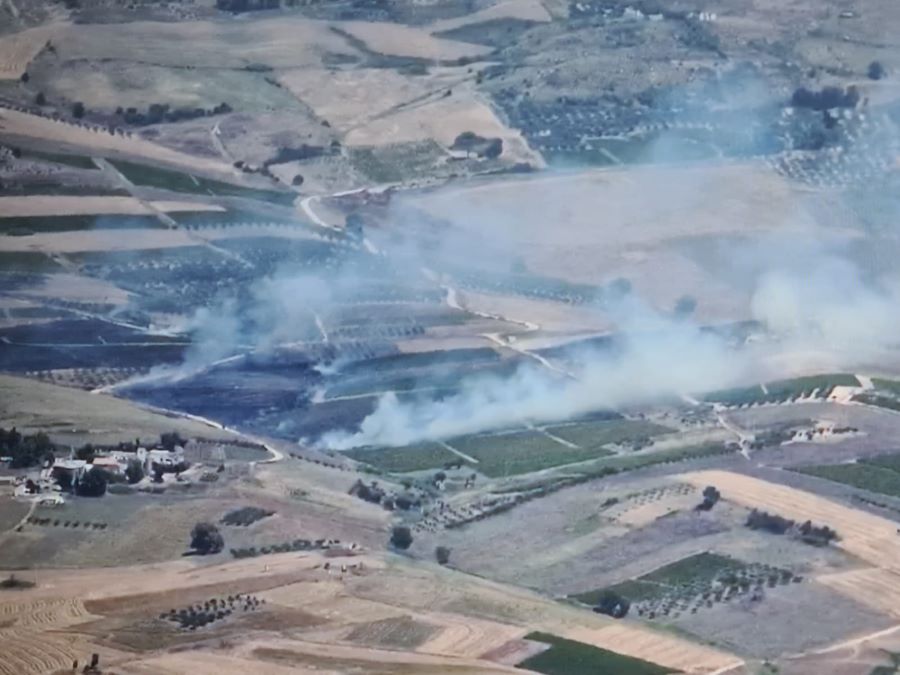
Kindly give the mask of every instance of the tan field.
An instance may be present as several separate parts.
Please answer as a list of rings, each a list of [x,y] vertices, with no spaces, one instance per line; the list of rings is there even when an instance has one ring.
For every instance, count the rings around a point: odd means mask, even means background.
[[[350,146],[367,146],[403,143],[433,139],[446,147],[452,145],[457,136],[466,131],[470,131],[485,137],[501,137],[504,143],[502,158],[509,160],[542,164],[541,160],[529,147],[519,132],[510,129],[501,123],[490,107],[465,93],[459,94],[403,109],[389,116],[353,129],[346,135],[346,144]]]
[[[398,560],[370,556],[326,557],[319,554],[281,554],[202,566],[183,560],[147,566],[39,573],[38,587],[18,592],[15,601],[0,603],[0,617],[10,616],[12,623],[1,629],[0,663],[16,665],[2,672],[25,674],[65,667],[102,641],[105,665],[127,673],[211,671],[226,673],[255,672],[314,672],[343,672],[351,661],[366,672],[454,672],[467,673],[516,672],[512,667],[481,660],[481,654],[496,652],[530,630],[551,630],[575,639],[661,663],[691,673],[711,673],[742,662],[726,654],[637,626],[625,626],[568,608],[524,591],[472,579],[447,570],[419,569],[413,574],[439,593],[430,609],[420,606],[425,597],[389,591],[403,581],[396,576]],[[266,602],[259,614],[234,618],[257,628],[245,638],[234,635],[219,643],[208,641],[186,653],[122,654],[118,645],[139,625],[151,626],[157,614],[177,605],[235,592],[252,593]],[[364,637],[372,623],[395,618],[408,630],[425,627],[412,652],[352,642]],[[522,608],[504,620],[471,617],[460,602],[463,597],[489,604],[506,602]],[[52,630],[46,653],[38,650],[39,639]],[[293,625],[287,633],[275,627]],[[344,566],[356,571],[340,572]]]
[[[464,26],[500,19],[515,19],[540,23],[548,22],[552,18],[542,2],[538,0],[503,0],[482,10],[456,18],[439,20],[429,25],[429,29],[434,33],[452,30]]]
[[[0,197],[0,218],[20,216],[96,215],[118,214],[141,215],[152,215],[155,211],[172,212],[195,211],[225,211],[221,206],[198,203],[170,201],[151,202],[152,209],[133,197],[105,196],[65,196],[43,195],[42,196]]]
[[[365,121],[384,114],[399,106],[412,102],[428,94],[430,89],[422,77],[411,77],[386,69],[361,69],[335,72],[324,69],[303,68],[289,71],[279,76],[279,80],[300,100],[312,107],[318,117],[326,120],[337,129],[346,130]]]
[[[234,435],[193,421],[169,417],[142,409],[129,402],[101,394],[91,395],[79,390],[61,387],[12,376],[0,375],[0,426],[7,427],[15,425],[21,430],[45,431],[58,442],[85,443],[116,443],[124,438],[145,437],[156,437],[163,432],[174,430],[190,436],[224,439],[235,439]]]
[[[37,139],[45,142],[58,143],[93,148],[100,154],[110,152],[141,156],[148,159],[170,164],[189,169],[214,173],[223,176],[233,175],[233,169],[222,161],[182,153],[134,136],[111,135],[105,130],[100,130],[67,122],[63,122],[5,108],[0,108],[0,132],[11,135]]]
[[[847,507],[810,493],[743,475],[724,471],[704,471],[693,473],[680,474],[679,479],[702,488],[708,485],[715,485],[722,493],[724,499],[732,501],[748,508],[760,508],[799,522],[810,520],[815,524],[826,524],[837,531],[840,538],[836,545],[867,562],[888,572],[900,574],[900,539],[895,522],[865,512]]]
[[[873,568],[816,576],[817,581],[875,609],[900,618],[900,575],[883,569]]]
[[[48,253],[75,253],[89,251],[116,251],[182,247],[196,243],[191,234],[185,230],[173,230],[140,228],[142,229],[111,229],[70,231],[47,233],[36,233],[28,236],[0,238],[0,251],[36,251]]]
[[[20,78],[27,68],[32,59],[43,49],[48,40],[54,39],[60,30],[58,25],[52,24],[33,28],[17,33],[0,37],[0,80]]]

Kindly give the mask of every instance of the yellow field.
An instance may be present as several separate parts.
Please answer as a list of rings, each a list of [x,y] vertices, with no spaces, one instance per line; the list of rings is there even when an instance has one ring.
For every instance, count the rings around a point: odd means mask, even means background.
[[[58,26],[52,24],[33,28],[15,34],[0,37],[0,80],[7,79],[19,79],[26,70],[30,62],[44,47],[49,39],[53,39],[58,31]]]
[[[735,656],[667,634],[646,630],[633,624],[621,623],[613,623],[603,628],[572,627],[559,631],[560,635],[605,649],[646,660],[687,673],[714,673],[741,666],[743,661]]]
[[[466,26],[499,19],[515,19],[540,23],[549,22],[552,18],[547,10],[539,0],[504,0],[482,10],[450,19],[437,20],[428,26],[429,30],[433,33],[447,31]]]
[[[837,546],[879,568],[900,574],[900,543],[896,523],[880,517],[842,505],[804,491],[725,471],[702,471],[680,475],[679,479],[701,487],[713,484],[722,492],[723,498],[749,508],[760,508],[800,522],[810,520],[817,524],[825,524],[836,530],[840,538]]]
[[[337,22],[335,26],[365,43],[367,48],[381,54],[439,60],[453,60],[465,57],[473,57],[487,54],[491,51],[490,47],[434,37],[427,32],[420,29],[393,23],[381,23],[361,21]]]
[[[876,568],[870,568],[817,576],[817,581],[855,600],[881,612],[885,612],[900,619],[900,575],[884,570]]]

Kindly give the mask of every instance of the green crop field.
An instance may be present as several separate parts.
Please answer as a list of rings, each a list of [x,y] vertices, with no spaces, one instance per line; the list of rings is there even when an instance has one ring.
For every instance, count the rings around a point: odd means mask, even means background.
[[[849,485],[872,492],[893,496],[900,496],[900,468],[898,464],[900,460],[897,455],[890,455],[852,464],[826,465],[800,467],[793,470],[801,473]]]
[[[607,470],[612,469],[616,471],[629,471],[659,464],[673,463],[683,461],[733,453],[735,451],[722,444],[706,444],[708,445],[691,446],[669,449],[656,452],[644,452],[637,454],[617,456],[604,458],[583,467],[582,473],[590,474],[597,473],[603,473]]]
[[[28,149],[22,151],[22,158],[26,159],[60,164],[86,170],[98,170],[98,168],[89,156],[42,152]]]
[[[900,402],[897,398],[875,394],[863,393],[853,397],[853,401],[887,409],[900,411]]]
[[[473,465],[478,471],[490,477],[499,477],[523,474],[609,455],[609,452],[599,447],[588,449],[568,447],[537,431],[523,431],[496,435],[459,437],[448,441],[449,445],[478,461],[478,465]]]
[[[403,447],[385,448],[361,448],[348,451],[344,454],[353,459],[368,464],[384,471],[401,473],[441,468],[449,463],[460,461],[459,457],[438,443],[427,442]]]
[[[647,438],[671,432],[671,429],[643,420],[635,420],[622,419],[616,420],[589,422],[547,427],[547,431],[555,436],[585,448],[595,447],[601,445],[619,443]]]
[[[676,672],[653,663],[630,657],[583,643],[540,632],[526,634],[525,639],[548,644],[550,648],[519,663],[517,667],[550,675],[660,675]]]
[[[881,378],[872,378],[872,382],[875,388],[879,390],[883,390],[895,394],[900,395],[900,381]]]
[[[46,272],[59,271],[61,268],[59,264],[44,253],[28,251],[0,251],[0,271],[7,272]]]
[[[726,405],[737,406],[757,403],[789,401],[799,397],[811,395],[814,391],[818,391],[818,397],[826,397],[835,386],[861,386],[855,375],[837,373],[795,378],[767,383],[764,390],[760,384],[750,387],[730,389],[707,393],[703,397],[705,401],[722,403]]]
[[[297,196],[295,193],[249,188],[220,181],[191,175],[183,172],[155,167],[121,160],[108,160],[112,165],[130,181],[137,185],[153,187],[179,192],[198,194],[207,194],[215,196],[226,196],[241,197],[282,204],[291,204]]]

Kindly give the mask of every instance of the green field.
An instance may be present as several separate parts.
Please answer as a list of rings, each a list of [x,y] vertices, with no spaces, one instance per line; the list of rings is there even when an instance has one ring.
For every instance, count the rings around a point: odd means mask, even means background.
[[[387,472],[401,473],[441,468],[449,463],[459,461],[459,457],[438,443],[427,442],[403,447],[370,449],[362,448],[351,450],[343,454],[357,461],[363,462]]]
[[[48,162],[69,166],[76,168],[88,170],[98,170],[98,168],[89,156],[42,152],[34,150],[23,150],[22,154],[22,158],[32,160]]]
[[[24,235],[40,232],[55,232],[97,229],[148,228],[163,228],[167,227],[156,216],[148,215],[120,214],[103,215],[31,216],[0,217],[0,233]]]
[[[287,192],[250,188],[196,176],[187,173],[119,160],[108,160],[119,172],[135,185],[154,187],[179,192],[217,196],[228,196],[245,198],[288,205],[292,204],[297,195],[292,192]]]
[[[595,473],[602,473],[606,470],[611,469],[618,471],[629,471],[659,464],[671,463],[726,454],[736,452],[720,444],[707,444],[696,446],[689,446],[664,450],[656,452],[644,452],[637,454],[604,458],[583,467],[582,473],[590,474]]]
[[[865,490],[886,495],[900,497],[900,455],[887,455],[851,464],[826,465],[799,467],[793,470],[801,473],[849,485]]]
[[[737,406],[758,403],[790,401],[803,395],[809,395],[814,391],[818,390],[818,396],[823,398],[827,396],[835,386],[861,386],[855,375],[849,374],[833,373],[768,382],[765,386],[767,393],[760,384],[750,387],[730,389],[707,393],[703,397],[704,401],[722,403],[726,405]]]
[[[0,251],[0,271],[7,272],[48,272],[59,271],[61,268],[59,264],[48,256],[40,252],[24,251],[13,252],[7,251]]]
[[[900,400],[892,397],[875,394],[865,393],[854,396],[852,400],[858,402],[888,409],[900,411]]]
[[[488,477],[499,477],[523,474],[572,463],[584,461],[612,454],[599,447],[588,449],[568,447],[535,430],[503,434],[483,436],[469,436],[452,439],[447,443],[461,452],[478,460],[478,464],[472,466]]]
[[[550,675],[660,675],[676,672],[653,663],[630,657],[583,643],[562,638],[542,632],[533,632],[526,635],[524,639],[549,644],[550,648],[517,664],[517,667]]]
[[[565,440],[585,448],[649,438],[658,435],[671,432],[671,429],[643,420],[635,420],[621,419],[616,420],[588,422],[549,427],[546,428],[548,432]]]
[[[603,591],[611,590],[632,601],[651,600],[678,590],[693,587],[699,588],[710,584],[717,578],[727,573],[736,573],[748,568],[745,564],[732,558],[709,552],[704,552],[667,565],[641,577],[612,586],[572,596],[575,600],[592,605],[597,604]]]

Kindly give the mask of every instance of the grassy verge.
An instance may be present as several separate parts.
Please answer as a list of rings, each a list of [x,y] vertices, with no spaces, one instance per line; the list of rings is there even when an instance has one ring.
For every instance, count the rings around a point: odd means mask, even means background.
[[[0,272],[8,272],[12,271],[19,272],[48,272],[57,271],[61,269],[59,264],[44,253],[27,251],[0,251]]]
[[[526,634],[525,639],[548,644],[550,648],[519,663],[517,667],[550,675],[596,675],[604,673],[619,675],[660,675],[677,672],[653,663],[620,654],[583,643],[540,632]]]

